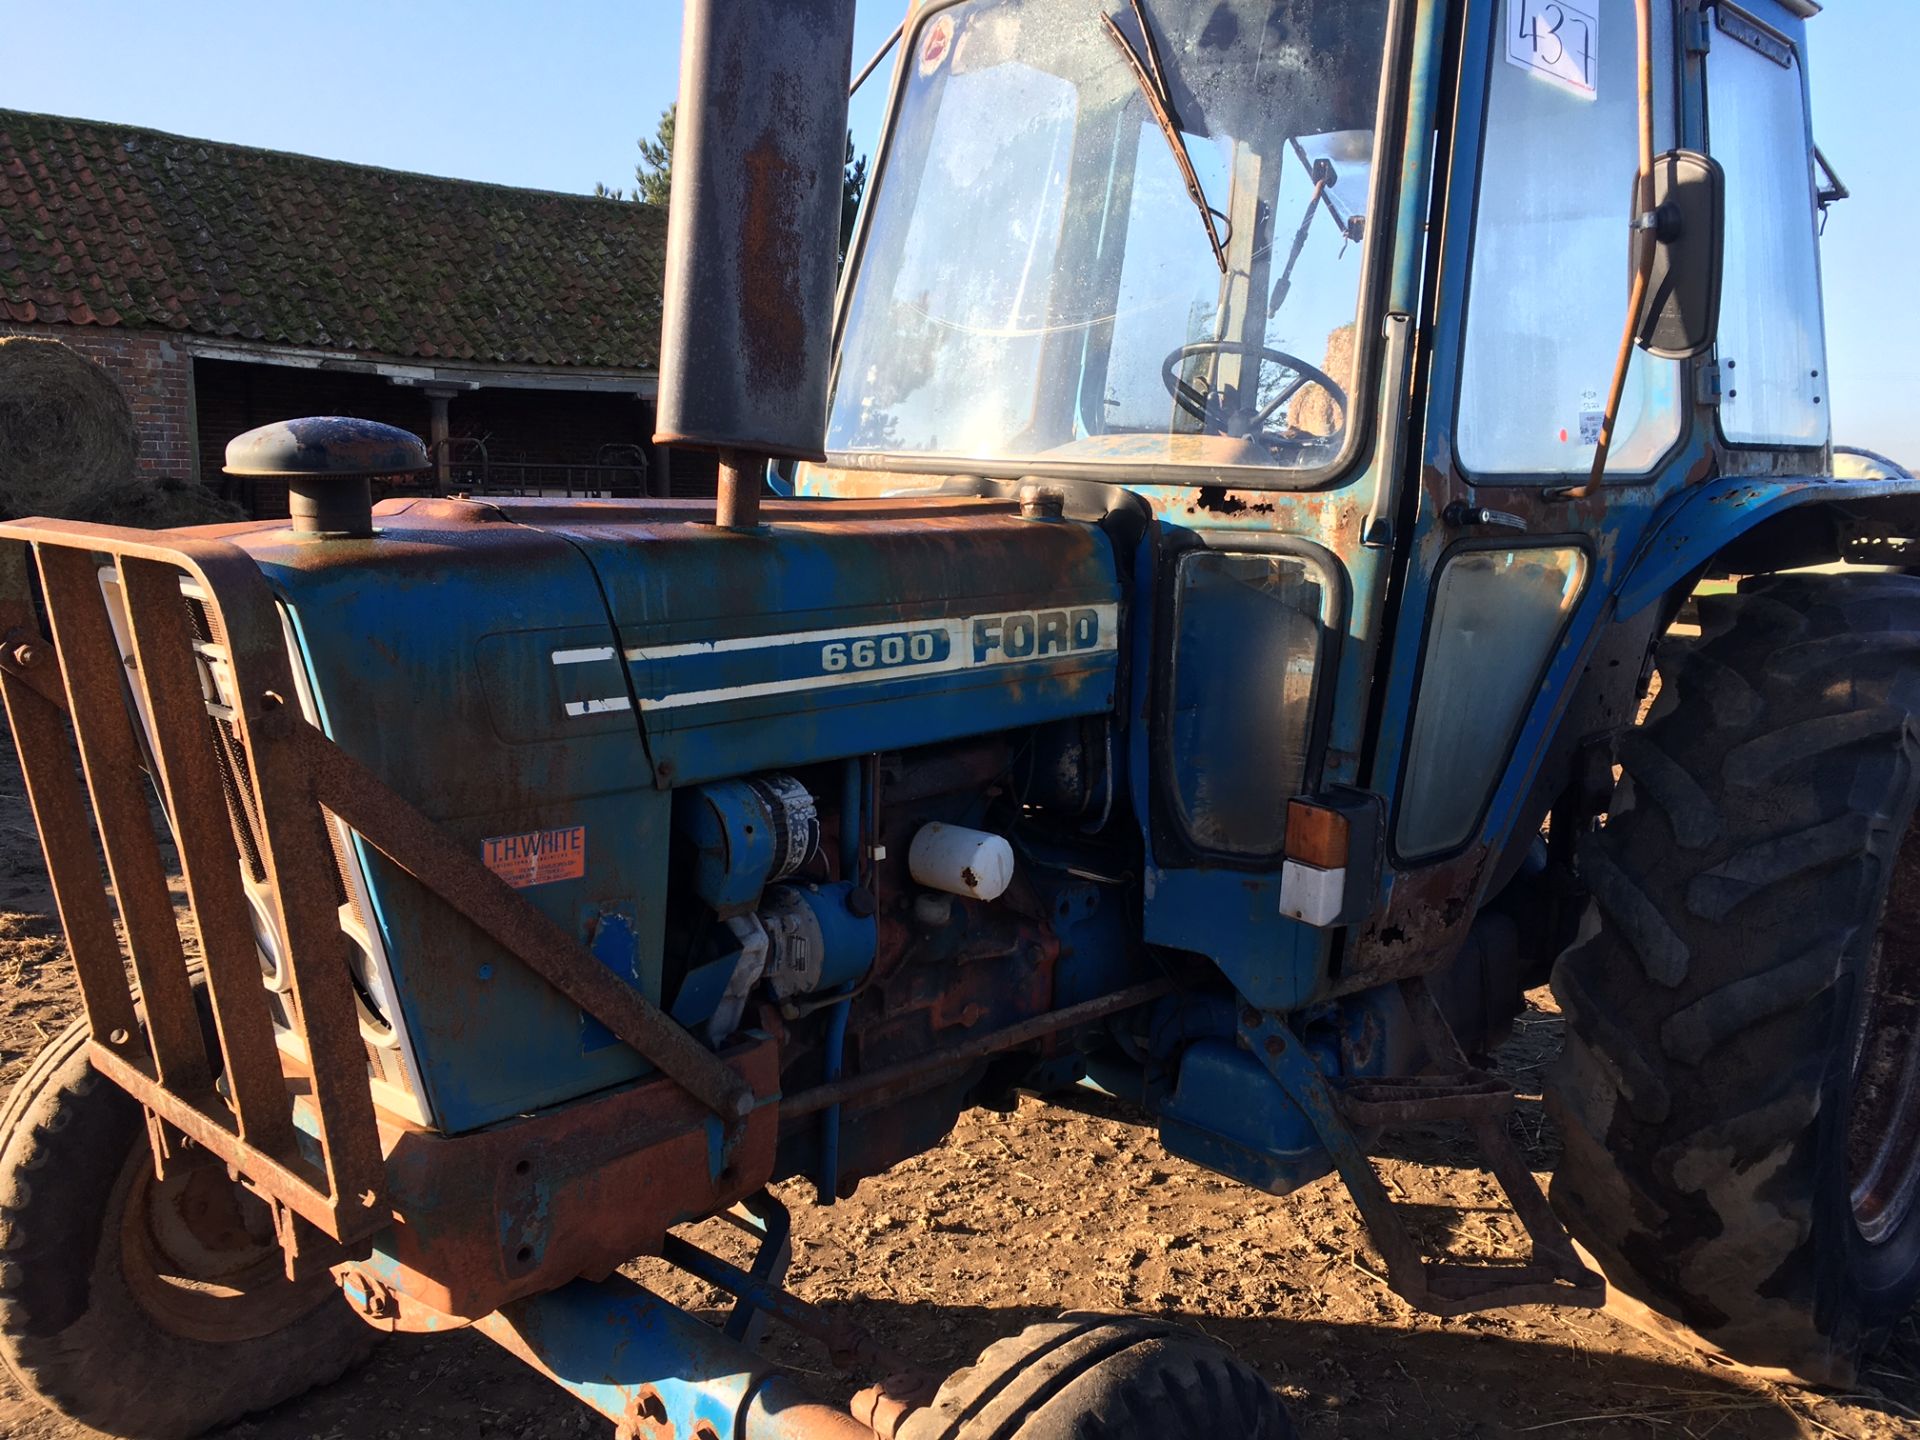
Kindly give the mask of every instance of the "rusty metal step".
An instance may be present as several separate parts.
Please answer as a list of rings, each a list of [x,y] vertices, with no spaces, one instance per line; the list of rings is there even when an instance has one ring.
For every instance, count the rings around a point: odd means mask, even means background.
[[[1388,1126],[1446,1120],[1473,1120],[1485,1115],[1504,1115],[1512,1110],[1515,1098],[1511,1085],[1498,1077],[1474,1070],[1462,1074],[1433,1077],[1336,1078],[1329,1081],[1338,1107],[1348,1121],[1362,1127]]]
[[[1507,1081],[1469,1066],[1423,979],[1400,981],[1401,992],[1431,1060],[1446,1072],[1438,1075],[1340,1079],[1327,1078],[1281,1016],[1247,1009],[1240,1021],[1249,1046],[1309,1118],[1348,1187],[1387,1266],[1388,1286],[1415,1308],[1446,1316],[1511,1305],[1544,1303],[1596,1309],[1605,1302],[1605,1280],[1582,1262],[1509,1134],[1506,1123],[1516,1097]],[[1437,1121],[1465,1123],[1473,1134],[1483,1165],[1500,1185],[1531,1245],[1527,1260],[1509,1265],[1427,1258],[1403,1217],[1406,1207],[1393,1203],[1355,1132]]]

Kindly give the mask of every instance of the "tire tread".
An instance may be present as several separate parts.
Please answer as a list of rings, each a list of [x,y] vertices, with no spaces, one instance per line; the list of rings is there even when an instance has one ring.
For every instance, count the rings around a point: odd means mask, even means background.
[[[97,1077],[86,1056],[87,1030],[82,1021],[52,1041],[18,1082],[0,1114],[0,1361],[28,1393],[65,1415],[107,1435],[138,1435],[144,1440],[185,1440],[335,1380],[370,1354],[379,1336],[341,1303],[325,1304],[280,1333],[218,1346],[161,1331],[122,1288],[96,1285],[90,1276],[110,1218],[101,1214],[133,1147],[146,1148],[145,1126],[133,1097]]]
[[[1893,862],[1920,801],[1920,577],[1793,575],[1748,582],[1738,593],[1700,597],[1701,637],[1661,644],[1659,704],[1619,748],[1628,803],[1579,848],[1591,904],[1581,936],[1557,961],[1552,981],[1568,1018],[1567,1045],[1548,1078],[1547,1103],[1567,1138],[1551,1197],[1571,1231],[1600,1260],[1612,1283],[1704,1349],[1815,1383],[1850,1383],[1856,1360],[1920,1299],[1920,1228],[1885,1260],[1857,1261],[1844,1150],[1854,1002]]]

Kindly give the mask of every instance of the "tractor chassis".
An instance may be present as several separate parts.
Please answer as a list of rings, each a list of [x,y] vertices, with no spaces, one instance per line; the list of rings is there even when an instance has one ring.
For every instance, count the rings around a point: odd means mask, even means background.
[[[843,1362],[886,1380],[863,1396],[863,1413],[886,1434],[929,1387],[863,1335],[777,1287],[769,1259],[785,1235],[785,1215],[766,1190],[781,1124],[827,1122],[846,1103],[876,1104],[973,1063],[1162,999],[1176,987],[1164,978],[1029,1018],[908,1061],[781,1096],[777,1041],[752,1029],[719,1055],[708,1051],[301,714],[276,602],[250,557],[225,542],[77,524],[24,522],[0,528],[0,681],[86,1004],[93,1066],[144,1106],[158,1170],[211,1155],[270,1207],[290,1277],[328,1270],[362,1320],[384,1331],[477,1327],[641,1439],[875,1433],[845,1414],[800,1398],[741,1343],[753,1313],[765,1313],[821,1340]],[[1511,1088],[1468,1065],[1421,978],[1399,986],[1440,1077],[1328,1081],[1278,1013],[1243,1006],[1240,1036],[1305,1114],[1357,1201],[1403,1299],[1441,1315],[1513,1303],[1601,1304],[1604,1284],[1581,1263],[1505,1132]],[[377,1110],[368,1086],[357,1005],[339,954],[331,827],[337,820],[408,873],[451,912],[543,978],[651,1063],[657,1074],[598,1096],[466,1135],[444,1138]],[[1436,1120],[1467,1122],[1534,1246],[1530,1262],[1501,1268],[1427,1261],[1367,1162],[1364,1138],[1383,1126]],[[293,1034],[275,1039],[239,876],[252,863],[278,895]],[[704,1325],[613,1271],[640,1254],[656,1255],[738,1297],[724,1330]],[[145,788],[159,786],[204,948],[205,1001],[196,998]],[[763,1232],[762,1262],[742,1272],[668,1232],[733,1205]],[[94,866],[95,827],[118,898],[124,947]],[[221,674],[229,704],[209,702],[198,665]],[[126,671],[146,725],[121,700],[117,675]],[[127,662],[107,593],[117,585]],[[52,636],[36,626],[35,580]]]

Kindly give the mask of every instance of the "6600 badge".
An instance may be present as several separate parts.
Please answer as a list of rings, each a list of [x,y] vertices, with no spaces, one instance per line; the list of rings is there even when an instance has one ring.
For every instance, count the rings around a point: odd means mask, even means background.
[[[911,665],[923,665],[947,660],[952,654],[952,636],[943,625],[939,628],[920,629],[828,641],[820,646],[819,667],[823,673],[896,668]]]
[[[918,673],[1019,662],[1114,649],[1115,606],[1103,605],[1046,610],[1020,611],[941,620],[901,629],[839,634],[816,641],[818,673],[849,676],[892,671]]]

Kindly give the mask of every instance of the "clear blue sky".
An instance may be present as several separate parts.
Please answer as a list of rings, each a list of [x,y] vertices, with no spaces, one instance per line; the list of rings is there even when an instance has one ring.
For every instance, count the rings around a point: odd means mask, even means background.
[[[0,31],[7,55],[0,105],[138,124],[181,133],[430,173],[563,190],[630,183],[635,143],[675,95],[680,22],[679,0],[334,0],[310,5],[202,0],[173,5],[127,0],[0,0]],[[1811,29],[1817,134],[1856,197],[1834,211],[1823,248],[1836,437],[1920,463],[1920,286],[1914,281],[1920,237],[1920,163],[1915,150],[1910,56],[1920,52],[1920,5],[1911,0],[1833,0]],[[904,11],[906,0],[860,0],[856,64],[876,48]],[[870,150],[884,96],[884,69],[856,100],[853,129],[863,150]]]

